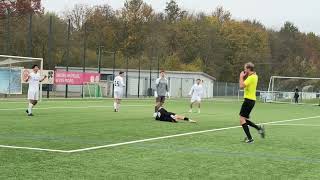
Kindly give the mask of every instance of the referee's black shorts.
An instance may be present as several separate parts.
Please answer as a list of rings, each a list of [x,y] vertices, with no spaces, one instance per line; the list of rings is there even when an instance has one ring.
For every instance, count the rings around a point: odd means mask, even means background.
[[[248,119],[250,118],[250,114],[255,105],[255,101],[253,100],[247,99],[245,98],[241,108],[240,113],[239,115]]]

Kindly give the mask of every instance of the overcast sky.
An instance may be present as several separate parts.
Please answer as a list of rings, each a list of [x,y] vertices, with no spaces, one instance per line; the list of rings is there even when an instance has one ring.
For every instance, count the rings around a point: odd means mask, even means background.
[[[269,28],[278,29],[287,21],[293,22],[302,32],[314,32],[320,36],[320,0],[177,0],[180,7],[193,12],[197,12],[201,11],[209,13],[213,11],[218,6],[222,6],[231,12],[233,18],[240,19],[257,19]],[[107,3],[115,9],[118,9],[122,7],[125,0],[43,0],[43,5],[47,11],[53,11],[60,14],[67,9],[73,7],[76,3],[85,4],[92,6]],[[149,4],[158,11],[163,11],[168,0],[145,0],[143,1]]]

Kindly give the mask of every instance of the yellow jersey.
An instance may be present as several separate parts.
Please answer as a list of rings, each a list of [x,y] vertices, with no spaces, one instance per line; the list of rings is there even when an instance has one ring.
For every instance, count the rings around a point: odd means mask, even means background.
[[[256,74],[252,74],[247,77],[247,78],[244,82],[245,86],[244,91],[244,98],[252,100],[256,100],[256,90],[258,82],[258,76]]]

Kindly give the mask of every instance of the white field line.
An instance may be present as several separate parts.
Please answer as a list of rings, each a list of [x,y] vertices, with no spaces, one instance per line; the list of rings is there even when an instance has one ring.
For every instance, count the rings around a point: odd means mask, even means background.
[[[4,145],[0,145],[0,148],[13,149],[18,149],[31,150],[38,151],[53,152],[67,153],[70,151],[62,150],[51,149],[37,148],[28,147],[12,146]]]
[[[47,99],[42,101],[42,103],[53,103],[66,102],[70,103],[85,102],[98,102],[96,103],[105,102],[114,99],[112,98],[92,99],[72,98],[64,99],[66,98],[52,98],[47,100]],[[230,102],[239,101],[238,99],[218,98],[203,98],[202,101],[207,102]],[[155,98],[126,98],[122,100],[129,101],[136,101],[155,102]],[[11,101],[7,99],[1,99],[0,97],[0,101],[10,104],[24,104],[28,103],[26,99],[21,99],[18,101]],[[183,102],[191,99],[189,98],[169,98],[166,100],[173,102]]]
[[[209,132],[213,132],[227,130],[232,129],[239,128],[242,126],[232,126],[234,127],[230,127],[214,129],[199,131],[191,132],[187,133],[183,133],[174,135],[164,136],[152,138],[145,139],[132,141],[119,143],[112,144],[100,146],[86,148],[74,150],[71,150],[69,151],[70,153],[87,151],[92,150],[100,149],[104,148],[113,147],[131,144],[143,142],[153,141],[162,139],[166,139],[176,137],[186,136],[188,135],[201,134]],[[291,119],[287,120],[275,121],[273,122],[261,123],[266,125],[268,124],[272,124],[288,122],[299,121],[303,120],[320,118],[320,116],[312,116],[314,117],[310,117]]]
[[[95,99],[80,99],[82,98],[77,99],[71,98],[67,98],[69,99],[55,99],[43,100],[42,103],[61,103],[66,102],[70,103],[87,102],[94,102],[98,103],[103,102],[107,102],[111,100],[115,100],[113,98]],[[24,99],[23,101],[19,101],[1,100],[0,98],[0,101],[10,104],[23,104],[28,103],[28,101]],[[131,98],[123,99],[123,100],[128,101],[137,101],[137,100],[141,101],[145,101],[147,102],[151,101],[155,101],[155,99],[139,98],[141,99],[136,98],[136,99]]]
[[[87,151],[101,149],[105,148],[114,147],[125,145],[152,141],[177,137],[192,135],[197,134],[201,134],[211,132],[221,131],[226,130],[239,128],[242,126],[231,126],[233,127],[220,128],[207,130],[191,132],[178,134],[165,136],[158,137],[131,141],[119,143],[105,145],[92,147],[79,149],[71,150],[64,150],[48,149],[40,148],[26,147],[12,146],[4,145],[0,145],[0,148],[21,149],[29,150],[42,151],[50,152],[71,153],[82,152]],[[320,116],[311,116],[313,117],[308,117],[292,119],[263,123],[261,124],[267,125],[288,122],[298,121],[310,119],[315,119],[320,118]]]
[[[58,109],[79,109],[96,108],[110,108],[114,106],[58,106],[56,107],[46,107],[32,108],[35,109],[41,110]],[[4,108],[5,109],[0,109],[0,111],[12,111],[21,110],[25,110],[28,108],[12,108],[8,109]],[[146,107],[150,105],[148,105],[122,105],[122,107]]]
[[[295,126],[310,127],[320,127],[320,125],[306,124],[271,124],[269,125],[276,126]]]

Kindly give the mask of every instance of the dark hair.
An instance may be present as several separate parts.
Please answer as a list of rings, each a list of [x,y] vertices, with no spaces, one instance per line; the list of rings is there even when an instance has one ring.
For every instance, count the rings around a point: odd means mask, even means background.
[[[124,74],[124,73],[125,72],[121,71],[120,70],[119,75]]]
[[[254,71],[254,64],[251,62],[249,62],[245,64],[245,67],[248,69],[250,69],[250,71]]]
[[[160,73],[165,73],[165,70],[161,70]]]
[[[197,81],[201,81],[201,79],[197,79]]]
[[[36,67],[40,68],[39,67],[38,65],[33,65],[32,68],[33,69]]]

